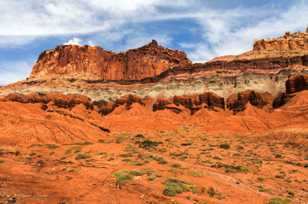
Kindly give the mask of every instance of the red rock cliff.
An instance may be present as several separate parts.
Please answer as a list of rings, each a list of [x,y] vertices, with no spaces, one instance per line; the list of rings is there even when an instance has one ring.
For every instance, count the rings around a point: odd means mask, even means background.
[[[266,40],[260,40],[255,42],[253,47],[253,51],[268,51],[272,52],[283,51],[293,51],[297,50],[298,51],[303,50],[307,50],[308,48],[308,35],[307,31],[306,33],[301,32],[291,33],[287,32],[284,36],[278,38]]]
[[[103,49],[99,47],[71,45],[63,45],[51,50],[43,52],[34,66],[31,74],[31,78],[42,78],[59,77],[87,79],[112,80],[138,80],[149,77],[154,77],[167,70],[176,67],[185,67],[191,64],[190,60],[186,56],[184,52],[169,49],[159,46],[157,42],[153,40],[152,42],[138,49],[132,49],[123,53],[114,53]]]

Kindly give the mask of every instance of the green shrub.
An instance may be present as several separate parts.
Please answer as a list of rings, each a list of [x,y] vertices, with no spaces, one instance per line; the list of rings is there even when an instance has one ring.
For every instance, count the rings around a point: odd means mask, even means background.
[[[122,185],[134,179],[135,176],[141,176],[145,174],[143,171],[133,170],[121,170],[116,172],[112,175],[116,178],[116,186],[120,188],[122,187]]]
[[[167,179],[169,180],[165,181],[164,186],[163,194],[167,196],[176,196],[178,194],[185,192],[194,192],[196,191],[196,187],[193,185],[180,180],[174,179]]]
[[[152,149],[157,147],[160,143],[161,142],[152,141],[147,139],[139,143],[139,147],[145,149]]]
[[[207,191],[207,195],[208,193],[209,197],[213,198],[222,199],[224,198],[223,194],[216,190],[212,187],[210,187]]]
[[[46,147],[49,149],[54,149],[59,148],[59,146],[55,144],[46,144]]]
[[[249,169],[246,167],[238,165],[231,165],[225,164],[218,162],[217,163],[211,166],[211,167],[218,168],[224,168],[225,172],[228,173],[245,173],[249,172]]]
[[[269,204],[289,204],[292,202],[288,199],[277,198],[273,198],[271,199],[266,203]]]
[[[158,163],[164,165],[162,164],[167,164],[167,162],[164,158],[159,156],[151,155],[150,158],[158,162]]]
[[[230,149],[230,145],[227,143],[222,143],[224,144],[220,144],[219,147],[223,149]]]
[[[87,153],[78,153],[75,158],[77,160],[82,160],[92,158],[90,157],[92,156]]]
[[[203,177],[204,175],[204,173],[200,171],[191,171],[189,174],[194,177]]]
[[[121,133],[117,135],[116,134],[115,143],[119,144],[122,143],[128,139],[130,139],[128,138],[132,136],[128,133]]]

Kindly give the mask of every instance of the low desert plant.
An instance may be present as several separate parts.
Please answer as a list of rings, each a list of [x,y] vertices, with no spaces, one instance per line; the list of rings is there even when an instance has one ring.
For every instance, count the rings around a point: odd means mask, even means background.
[[[87,153],[78,153],[75,158],[77,160],[82,160],[91,158],[91,155]]]
[[[167,196],[175,196],[178,194],[185,192],[194,192],[196,191],[196,187],[192,184],[188,183],[187,182],[175,179],[169,179],[164,182],[164,187],[163,194]]]
[[[59,148],[59,146],[55,144],[46,144],[46,147],[49,149],[54,149]]]
[[[223,199],[224,198],[223,194],[216,190],[212,187],[210,187],[209,189],[208,187],[207,193],[209,196],[210,197],[219,199]]]
[[[112,175],[116,178],[116,187],[120,188],[125,184],[134,179],[134,177],[139,176],[141,176],[145,174],[145,172],[137,170],[121,170],[116,172]]]
[[[222,149],[230,149],[230,145],[227,143],[222,143],[224,144],[221,144],[218,146]]]
[[[160,143],[161,142],[158,142],[146,139],[146,140],[143,141],[139,143],[139,147],[145,149],[149,150],[150,149],[156,148]]]
[[[277,198],[273,198],[271,199],[266,203],[269,204],[289,204],[292,202],[288,199]]]
[[[188,175],[190,175],[194,177],[203,177],[204,175],[204,173],[200,171],[192,171],[188,173],[190,174]]]
[[[159,156],[151,155],[150,158],[158,162],[158,163],[164,165],[162,164],[167,164],[167,162],[164,158]]]
[[[211,166],[211,167],[218,168],[224,168],[225,172],[228,173],[245,173],[249,172],[249,169],[246,167],[238,165],[231,165],[225,164],[218,162],[217,163]]]

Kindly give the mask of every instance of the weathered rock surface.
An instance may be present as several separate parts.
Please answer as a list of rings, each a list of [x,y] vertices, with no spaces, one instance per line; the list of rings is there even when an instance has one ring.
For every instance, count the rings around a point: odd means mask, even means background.
[[[294,33],[290,33],[288,32],[282,37],[266,40],[260,40],[255,42],[253,48],[254,51],[263,51],[276,52],[281,51],[279,52],[294,50],[307,50],[308,48],[308,32],[304,33],[298,32]]]
[[[187,59],[186,54],[180,51],[176,51],[159,46],[157,42],[153,40],[151,43],[140,48],[129,50],[123,53],[114,53],[103,49],[99,47],[89,46],[67,45],[62,45],[55,48],[55,49],[46,51],[41,54],[33,68],[31,75],[31,78],[41,78],[60,77],[81,79],[102,80],[138,80],[149,77],[153,77],[171,68],[178,67],[185,67],[191,64],[190,60]]]
[[[199,95],[183,96],[174,96],[173,98],[167,99],[158,99],[153,105],[153,111],[155,111],[167,109],[171,109],[175,111],[175,112],[179,112],[179,110],[175,108],[181,106],[182,106],[190,110],[192,114],[199,110],[203,108],[208,108],[210,109],[215,108],[219,108],[224,109],[225,107],[224,102],[224,98],[220,97],[215,94],[211,93],[204,93]]]
[[[295,33],[287,33],[282,37],[266,40],[259,40],[254,43],[253,50],[236,56],[222,56],[205,63],[192,64],[184,52],[168,49],[158,45],[154,40],[147,45],[121,53],[114,53],[99,47],[89,46],[65,45],[59,46],[52,50],[48,50],[42,53],[33,68],[30,79],[36,79],[57,77],[61,77],[79,79],[85,79],[90,82],[97,81],[116,81],[123,82],[127,81],[147,83],[148,82],[157,82],[166,78],[188,78],[193,75],[207,71],[216,70],[220,71],[229,70],[239,70],[243,72],[249,72],[259,70],[269,71],[282,69],[293,66],[308,66],[308,33],[301,32]]]
[[[286,82],[286,93],[289,94],[293,93],[307,89],[308,89],[308,75],[296,75],[294,76],[290,76]]]
[[[74,94],[70,94],[66,95],[58,93],[51,93],[45,94],[39,93],[35,93],[27,95],[20,94],[16,93],[12,93],[0,99],[2,101],[10,101],[22,103],[32,103],[32,104],[36,103],[40,103],[45,105],[49,103],[51,103],[56,106],[62,108],[72,108],[76,106],[77,105],[82,104],[89,108],[90,104],[91,101],[92,100],[85,96]]]
[[[129,80],[146,75],[141,71],[144,64],[132,63],[138,67],[137,73],[123,74],[120,55],[101,50],[81,51],[79,49],[98,49],[87,47],[64,47],[58,49],[73,49],[76,53],[72,56],[64,54],[59,61],[54,61],[56,52],[46,53],[42,58],[50,55],[50,70],[43,68],[34,75],[39,79],[31,79],[0,88],[0,179],[0,203],[168,203],[213,202],[239,204],[246,203],[264,204],[276,197],[290,197],[294,203],[305,203],[308,199],[308,195],[303,193],[308,179],[306,156],[308,151],[308,90],[303,90],[306,86],[304,52],[295,47],[296,51],[284,52],[264,51],[268,45],[258,51],[253,51],[237,57],[231,56],[219,58],[205,64],[197,64],[187,67],[170,69],[157,76],[155,72],[148,73],[151,77],[140,80]],[[106,81],[101,72],[97,69],[101,54],[113,62],[114,58],[119,59],[119,65],[112,65],[115,71],[104,76],[122,80],[114,82]],[[170,181],[174,184],[188,185],[206,193],[177,192],[171,197],[165,193]],[[260,183],[260,178],[266,178],[266,191],[255,183]],[[273,93],[284,92],[273,100]],[[149,55],[147,50],[137,61]],[[160,70],[159,66],[154,63],[155,70]],[[39,77],[56,77],[51,79],[43,79]],[[74,78],[62,79],[61,75]],[[78,186],[77,190],[66,186]],[[152,63],[156,55],[147,62]],[[97,61],[86,61],[97,57]],[[175,168],[175,164],[179,164],[181,168]],[[285,190],[292,189],[292,194]],[[150,46],[157,46],[155,42]]]
[[[263,106],[264,99],[258,94],[267,92],[271,95],[276,96],[280,93],[286,92],[288,94],[305,89],[307,81],[304,74],[308,69],[307,33],[289,33],[284,36],[276,39],[257,41],[252,51],[236,56],[219,57],[206,63],[192,64],[183,52],[171,50],[158,45],[156,41],[137,49],[133,49],[123,53],[113,53],[98,47],[88,46],[76,46],[70,45],[60,46],[53,50],[43,52],[34,66],[30,79],[4,87],[0,87],[0,95],[6,95],[13,93],[30,94],[34,92],[45,93],[59,93],[83,95],[95,102],[95,108],[104,115],[111,112],[117,107],[123,105],[129,108],[132,103],[137,103],[144,105],[143,99],[147,97],[152,98],[155,104],[154,110],[160,107],[173,109],[177,106],[185,107],[192,111],[197,110],[204,105],[220,107],[225,107],[220,98],[226,99],[231,96],[227,102],[227,107],[233,110],[242,109],[247,102],[257,106]],[[204,96],[204,92],[214,94],[209,96]],[[301,77],[290,77],[297,75],[304,75]]]
[[[273,108],[279,108],[284,105],[290,100],[291,96],[290,96],[285,93],[281,93],[273,100],[272,104]]]
[[[255,91],[247,90],[248,91],[237,93],[239,94],[234,94],[228,97],[226,104],[228,109],[232,110],[235,112],[239,112],[244,110],[246,105],[246,104],[250,103],[252,105],[261,108],[271,102],[268,96],[265,94],[256,93]]]

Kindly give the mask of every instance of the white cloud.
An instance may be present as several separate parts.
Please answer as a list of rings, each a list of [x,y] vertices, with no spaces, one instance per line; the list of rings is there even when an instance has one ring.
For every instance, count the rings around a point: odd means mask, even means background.
[[[85,40],[81,38],[76,37],[72,37],[74,38],[68,40],[67,42],[63,43],[63,45],[80,45],[78,46],[85,45],[94,46],[98,44],[91,40]]]
[[[244,10],[240,8],[225,11],[217,10],[210,10],[197,18],[204,32],[203,38],[203,42],[197,43],[194,49],[189,54],[194,61],[203,61],[208,60],[216,56],[238,54],[251,49],[254,41],[258,39],[273,37],[282,35],[285,31],[304,31],[308,21],[308,6],[307,1],[297,1],[299,2],[283,12],[279,10],[271,9],[266,8],[263,10],[253,8]],[[259,17],[263,15],[263,19]]]
[[[167,2],[163,0],[118,0],[114,1],[106,0],[67,0],[63,1],[57,0],[28,0],[26,1],[14,0],[8,1],[0,1],[0,46],[4,47],[7,39],[17,38],[24,43],[31,42],[34,38],[46,36],[87,34],[101,32],[110,32],[115,29],[119,28],[127,23],[148,21],[169,17],[166,15],[161,15],[159,8],[164,7],[181,8],[196,0],[175,0],[171,2]]]
[[[155,37],[164,44],[172,41],[171,30],[158,30],[154,33],[145,29],[136,29],[130,25],[135,24],[141,27],[148,23],[157,21],[189,19],[200,26],[202,39],[199,43],[193,45],[189,42],[181,44],[184,49],[193,50],[188,54],[195,60],[206,60],[216,55],[235,54],[250,49],[253,40],[265,37],[275,36],[285,31],[303,30],[308,20],[307,0],[294,1],[294,6],[288,10],[264,7],[252,7],[224,9],[215,9],[205,5],[211,1],[191,0],[175,0],[171,1],[161,0],[118,0],[114,1],[106,0],[29,0],[25,1],[16,0],[0,1],[0,47],[13,46],[21,46],[31,42],[38,37],[65,35],[79,37],[67,43],[88,44],[95,44],[103,42],[102,46],[120,44],[117,48],[137,47]],[[95,34],[105,39],[88,39],[84,34]],[[83,40],[80,43],[77,39]]]
[[[194,0],[175,0],[171,1],[159,0],[69,0],[62,1],[58,0],[0,0],[0,48],[13,48],[26,46],[39,38],[46,38],[52,36],[75,36],[63,44],[77,44],[100,45],[106,48],[111,48],[120,51],[141,46],[155,38],[161,44],[167,46],[179,39],[174,36],[178,31],[167,27],[148,30],[146,26],[152,23],[158,23],[169,20],[171,24],[175,21],[180,24],[180,20],[188,19],[192,22],[191,26],[186,24],[188,36],[194,31],[194,36],[197,32],[201,38],[199,42],[183,40],[177,43],[185,50],[189,50],[188,55],[194,61],[205,61],[220,55],[238,54],[252,48],[253,40],[281,35],[284,31],[293,31],[304,30],[308,21],[308,0],[291,1],[293,6],[287,6],[283,8],[271,7],[245,7],[217,9],[207,6],[210,1]],[[31,70],[32,62],[28,60],[22,61],[0,62],[0,84],[6,84],[26,78]]]
[[[81,45],[82,43],[82,39],[75,37],[69,40],[69,41],[64,43],[64,45]]]
[[[158,7],[164,6],[181,7],[186,6],[189,0],[177,0],[167,3],[162,0],[119,0],[115,1],[105,0],[68,0],[64,1],[54,0],[29,0],[25,1],[13,0],[8,1],[0,1],[0,36],[40,36],[53,35],[80,34],[91,33],[110,29],[112,27],[117,26],[124,22],[145,19],[150,19],[149,16],[155,15],[159,16]]]

